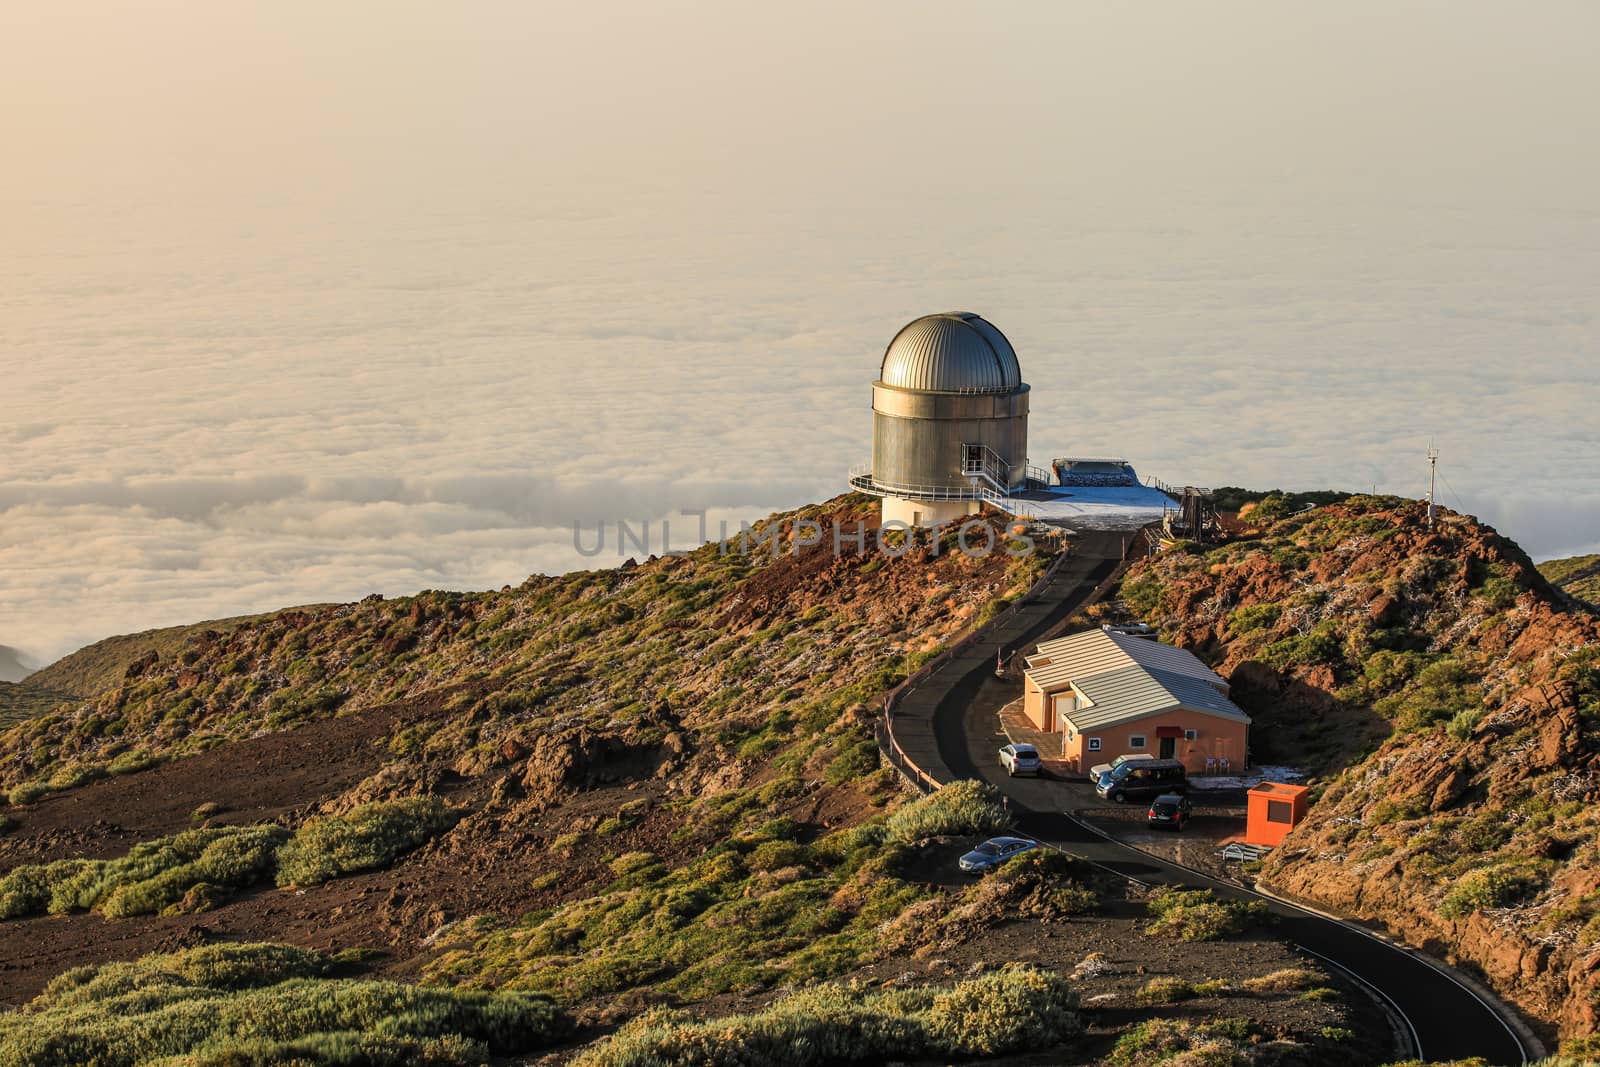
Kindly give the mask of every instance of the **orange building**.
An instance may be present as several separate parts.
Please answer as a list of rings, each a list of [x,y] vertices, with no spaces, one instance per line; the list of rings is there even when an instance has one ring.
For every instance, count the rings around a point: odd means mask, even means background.
[[[1262,782],[1247,792],[1247,827],[1245,837],[1246,843],[1254,845],[1277,846],[1283,839],[1304,817],[1308,804],[1308,787],[1270,782]]]
[[[1077,774],[1122,754],[1144,754],[1181,760],[1192,774],[1242,771],[1247,763],[1249,717],[1228,698],[1228,683],[1188,651],[1141,637],[1102,630],[1092,630],[1042,643],[1027,660],[1023,711],[1038,729],[1062,735],[1061,756]]]

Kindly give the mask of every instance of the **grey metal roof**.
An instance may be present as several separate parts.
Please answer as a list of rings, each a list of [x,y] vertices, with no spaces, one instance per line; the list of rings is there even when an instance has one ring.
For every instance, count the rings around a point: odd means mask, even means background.
[[[1073,681],[1136,664],[1196,678],[1226,693],[1229,684],[1189,651],[1146,638],[1099,630],[1092,630],[1040,643],[1035,653],[1026,657],[1027,673],[1046,693]]]
[[[1182,708],[1244,723],[1250,723],[1250,717],[1209,684],[1195,677],[1136,665],[1075,680],[1072,686],[1091,703],[1066,713],[1066,718],[1080,731],[1097,729],[1170,710]]]
[[[920,317],[901,329],[887,347],[879,377],[884,385],[923,391],[971,393],[1007,393],[1022,386],[1020,366],[1010,343],[998,329],[976,314],[963,311]]]

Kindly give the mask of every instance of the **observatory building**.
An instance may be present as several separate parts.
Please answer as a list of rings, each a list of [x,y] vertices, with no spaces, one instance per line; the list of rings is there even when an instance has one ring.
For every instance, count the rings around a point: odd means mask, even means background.
[[[1023,382],[1017,355],[1002,331],[975,313],[955,312],[922,316],[902,328],[887,345],[874,386],[872,461],[850,469],[850,487],[882,498],[882,521],[922,527],[950,523],[981,512],[985,504],[1016,518],[1064,529],[1137,530],[1177,512],[1179,494],[1153,479],[1145,485],[1126,459],[1096,456],[1052,459],[1046,466],[1028,463],[1029,386]],[[1188,489],[1183,498],[1210,491]]]
[[[1022,381],[1018,357],[1002,332],[975,313],[957,312],[920,317],[900,330],[887,347],[873,391],[874,432],[871,463],[851,471],[851,487],[882,497],[882,520],[922,526],[948,522],[979,511],[984,500],[998,503],[1028,488],[1027,433],[1029,386]]]

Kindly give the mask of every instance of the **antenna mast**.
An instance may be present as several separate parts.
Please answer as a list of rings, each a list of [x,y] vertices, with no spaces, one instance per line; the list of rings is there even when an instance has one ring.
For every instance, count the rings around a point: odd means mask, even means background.
[[[1435,529],[1436,521],[1435,491],[1436,469],[1437,460],[1439,453],[1430,440],[1427,454],[1430,466],[1430,479],[1428,497],[1427,525],[1430,532]]]

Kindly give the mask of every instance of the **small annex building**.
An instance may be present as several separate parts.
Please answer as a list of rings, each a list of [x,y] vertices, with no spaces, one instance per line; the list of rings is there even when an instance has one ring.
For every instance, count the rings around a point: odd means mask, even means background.
[[[1254,845],[1277,846],[1304,817],[1308,806],[1309,787],[1275,782],[1261,782],[1247,792],[1247,829],[1244,842]]]
[[[1026,660],[1023,712],[1037,729],[1062,735],[1062,757],[1076,774],[1123,753],[1143,753],[1181,760],[1191,774],[1244,770],[1247,759],[1250,717],[1229,699],[1229,683],[1188,651],[1147,638],[1098,629],[1042,642]]]

